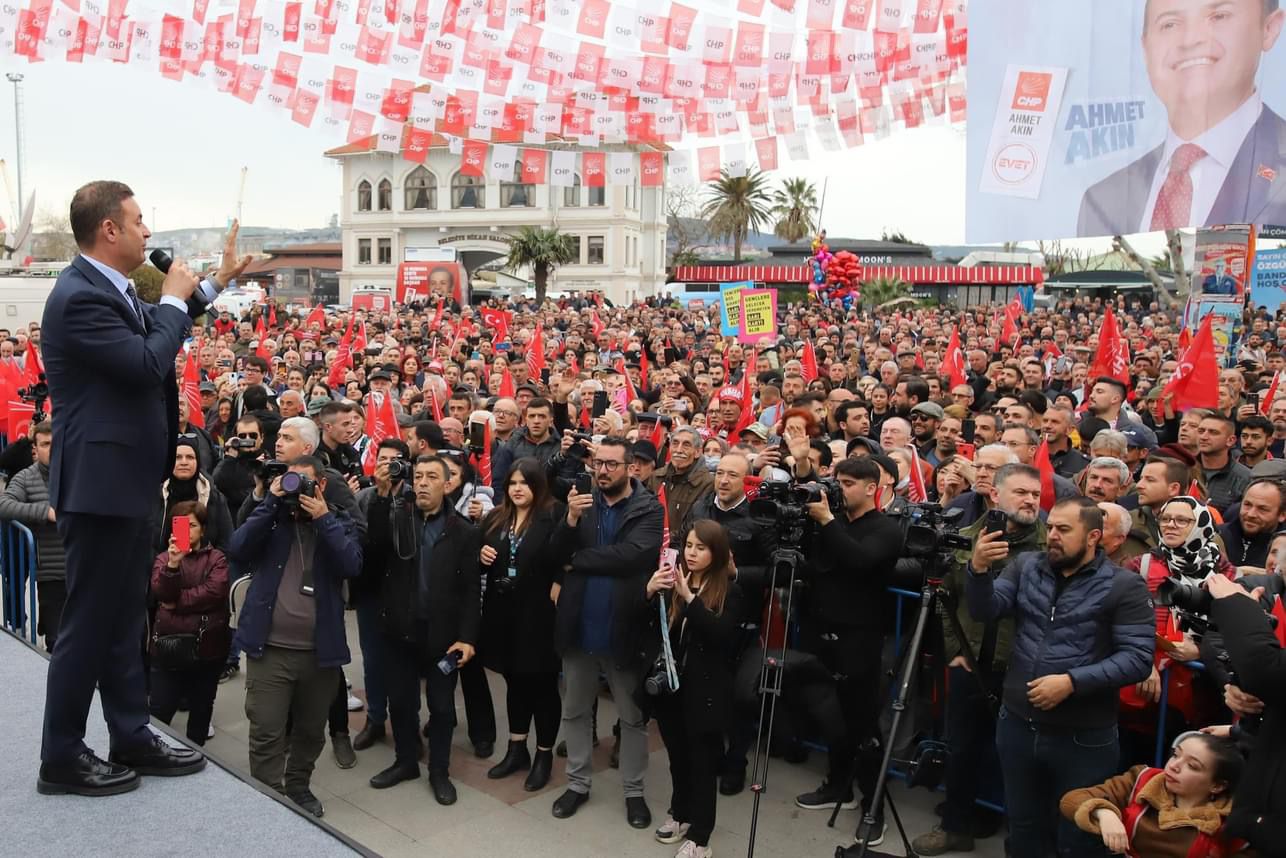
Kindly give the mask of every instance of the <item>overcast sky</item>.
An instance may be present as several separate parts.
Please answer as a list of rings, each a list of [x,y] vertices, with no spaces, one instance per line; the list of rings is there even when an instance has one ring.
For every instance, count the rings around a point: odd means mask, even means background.
[[[33,65],[18,62],[5,69],[25,74],[26,145],[25,190],[37,190],[37,211],[65,210],[75,187],[95,178],[116,178],[133,186],[152,230],[222,225],[235,211],[240,168],[249,167],[243,210],[247,225],[298,228],[321,228],[339,208],[340,171],[322,152],[340,142],[320,131],[302,128],[265,107],[249,105],[202,87],[165,81],[154,72],[105,62],[85,66],[50,62]],[[890,139],[826,154],[810,135],[813,160],[793,164],[781,144],[779,179],[803,174],[821,187],[829,176],[823,222],[830,235],[877,239],[883,229],[899,231],[914,239],[935,244],[962,244],[964,239],[965,157],[963,129],[941,126],[893,133]],[[8,178],[16,196],[12,87],[0,94],[0,155],[7,160]],[[1143,240],[1138,249],[1147,253],[1159,251],[1162,243]],[[8,222],[16,208],[11,198],[0,210]],[[1104,249],[1106,241],[1090,243]]]

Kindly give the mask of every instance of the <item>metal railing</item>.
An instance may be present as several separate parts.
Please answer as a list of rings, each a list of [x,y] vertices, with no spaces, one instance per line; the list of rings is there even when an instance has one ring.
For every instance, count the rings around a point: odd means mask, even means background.
[[[37,642],[37,596],[35,540],[32,531],[21,523],[9,521],[0,521],[0,584],[3,590],[0,602],[3,625],[18,635],[27,638],[34,646]]]

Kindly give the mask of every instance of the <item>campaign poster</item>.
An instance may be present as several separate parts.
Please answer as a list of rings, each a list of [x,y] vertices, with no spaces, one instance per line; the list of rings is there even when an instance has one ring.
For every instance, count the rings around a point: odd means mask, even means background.
[[[740,331],[740,295],[742,291],[753,287],[753,281],[739,281],[720,284],[720,308],[721,335],[726,336],[737,336]]]
[[[404,305],[419,301],[435,304],[439,296],[463,305],[467,302],[468,290],[463,266],[457,262],[441,261],[403,262],[399,264],[396,288],[394,296],[396,303]]]
[[[755,343],[766,337],[775,337],[777,333],[777,291],[773,289],[742,289],[739,294],[740,305],[738,338],[741,343]]]
[[[1189,315],[1187,321],[1189,330],[1196,331],[1207,315],[1213,315],[1212,326],[1213,341],[1222,366],[1232,354],[1232,348],[1237,345],[1242,331],[1243,307],[1241,302],[1222,300],[1193,300],[1188,307]]]
[[[1254,308],[1265,307],[1270,314],[1275,314],[1286,298],[1286,249],[1260,250],[1256,255],[1251,278],[1251,303]]]
[[[1250,248],[1250,236],[1248,227],[1232,227],[1227,229],[1199,230],[1196,235],[1194,262],[1192,276],[1193,290],[1204,300],[1215,300],[1217,296],[1242,303],[1248,283]]]
[[[966,236],[969,243],[1121,235],[1166,229],[1234,224],[1286,224],[1286,45],[1281,37],[1286,10],[1271,0],[1087,0],[1074,3],[1035,3],[1028,0],[973,0],[969,7]]]

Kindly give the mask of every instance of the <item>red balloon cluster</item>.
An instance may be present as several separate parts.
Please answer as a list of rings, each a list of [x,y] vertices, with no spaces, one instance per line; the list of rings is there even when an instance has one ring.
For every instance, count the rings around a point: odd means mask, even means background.
[[[855,290],[859,288],[862,275],[862,266],[856,255],[848,251],[840,251],[833,256],[826,270],[826,283],[828,287],[849,290]]]

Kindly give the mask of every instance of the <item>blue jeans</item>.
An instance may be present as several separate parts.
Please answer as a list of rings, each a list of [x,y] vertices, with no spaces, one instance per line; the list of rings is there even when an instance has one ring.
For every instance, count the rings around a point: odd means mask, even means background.
[[[380,627],[380,609],[378,596],[372,594],[359,599],[355,610],[358,630],[359,644],[363,658],[363,679],[366,695],[368,720],[374,724],[382,724],[386,721],[388,699],[385,675],[384,637]]]
[[[1044,858],[1055,854],[1061,858],[1107,855],[1101,839],[1083,832],[1059,814],[1059,801],[1070,790],[1096,785],[1119,773],[1119,746],[1117,726],[1080,729],[1050,728],[1025,719],[1002,707],[997,726],[997,746],[1002,766],[1010,834],[1009,845],[1012,854],[1024,858]]]

